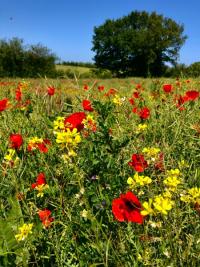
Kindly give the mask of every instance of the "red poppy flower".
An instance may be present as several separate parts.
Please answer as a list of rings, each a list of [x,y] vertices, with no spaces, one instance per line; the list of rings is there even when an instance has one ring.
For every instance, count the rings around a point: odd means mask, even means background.
[[[185,100],[188,101],[193,101],[197,99],[198,99],[199,95],[199,92],[194,90],[190,90],[192,91],[187,91],[185,94]]]
[[[145,107],[141,109],[138,114],[139,115],[141,119],[148,119],[150,115],[150,110],[146,107]]]
[[[172,89],[173,91],[173,86],[170,84],[164,84],[163,87],[164,92],[167,93],[171,93]]]
[[[142,225],[144,217],[140,214],[141,206],[140,202],[136,196],[131,192],[130,191],[125,194],[121,194],[120,197],[121,198],[114,199],[112,202],[112,211],[116,219],[121,222],[125,221],[128,222],[134,222]]]
[[[29,152],[35,149],[37,149],[42,153],[47,153],[48,151],[48,147],[46,146],[51,144],[50,140],[46,139],[45,139],[43,140],[41,141],[43,142],[36,142],[34,143],[30,142],[27,147],[27,149]]]
[[[8,100],[9,99],[5,98],[1,100],[0,101],[0,112],[5,110],[8,106]]]
[[[82,103],[83,109],[87,111],[93,111],[94,110],[91,105],[91,102],[88,100],[83,100]]]
[[[133,154],[132,157],[132,161],[128,162],[129,166],[130,166],[137,172],[143,172],[148,166],[148,164],[146,160],[145,160],[143,155],[141,154]]]
[[[43,143],[38,143],[37,146],[40,152],[45,153],[49,152],[48,151],[48,148],[45,143],[46,142],[41,142]]]
[[[18,149],[20,148],[23,143],[23,139],[21,135],[19,134],[11,134],[10,137],[10,142],[11,148]]]
[[[101,91],[102,91],[106,88],[103,86],[98,86],[98,90]]]
[[[15,97],[16,101],[20,102],[22,99],[22,95],[21,88],[17,88],[15,92]]]
[[[141,84],[137,84],[136,87],[136,89],[141,89],[142,87],[142,85]]]
[[[33,190],[36,186],[40,185],[45,184],[46,184],[45,174],[43,173],[39,173],[36,180],[36,183],[33,183],[31,186]]]
[[[49,96],[53,96],[55,93],[55,88],[53,87],[48,87],[47,92]]]
[[[49,227],[52,221],[54,221],[54,219],[55,218],[51,217],[51,211],[47,209],[43,209],[45,210],[40,210],[38,213],[40,219],[42,223],[45,227],[45,228]]]
[[[83,88],[83,89],[87,91],[89,88],[89,86],[88,85],[84,85]]]
[[[136,107],[135,106],[132,110],[133,113],[137,113],[138,112],[138,108]]]
[[[115,95],[117,92],[117,90],[113,88],[109,89],[109,91],[104,95],[106,96]]]
[[[86,118],[86,114],[83,112],[78,112],[74,113],[65,119],[64,123],[66,127],[72,130],[75,128],[77,128],[78,131],[80,131],[84,128],[84,124],[81,122]]]
[[[133,95],[134,98],[139,98],[140,97],[140,93],[138,92],[134,92]]]
[[[132,98],[130,98],[129,101],[130,104],[133,105],[135,104],[135,100]]]

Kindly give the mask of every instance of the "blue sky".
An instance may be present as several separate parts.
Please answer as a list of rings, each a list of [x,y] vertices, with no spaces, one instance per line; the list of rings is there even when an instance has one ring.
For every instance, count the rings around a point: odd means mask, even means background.
[[[40,43],[46,46],[56,53],[62,60],[73,61],[91,61],[94,55],[91,50],[92,46],[92,42],[93,28],[102,24],[105,20],[109,18],[113,19],[121,17],[128,14],[134,10],[144,10],[150,12],[154,11],[165,16],[173,19],[179,23],[183,23],[185,27],[185,33],[189,37],[180,52],[180,63],[190,64],[196,61],[200,61],[200,0],[108,0],[0,0],[0,39],[10,39],[14,37],[18,37],[23,39],[25,44],[33,44]]]

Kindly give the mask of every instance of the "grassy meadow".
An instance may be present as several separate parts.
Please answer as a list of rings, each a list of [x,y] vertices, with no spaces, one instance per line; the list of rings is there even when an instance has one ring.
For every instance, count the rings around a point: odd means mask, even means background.
[[[78,77],[76,78],[85,77],[91,77],[92,75],[92,70],[94,70],[94,68],[85,67],[81,66],[62,65],[56,65],[56,70],[61,72],[66,76],[70,78]]]
[[[189,266],[200,267],[200,226],[199,222],[200,210],[200,121],[200,83],[198,79],[152,79],[130,78],[104,80],[94,79],[74,80],[66,79],[59,80],[43,79],[1,79],[0,84],[0,162],[1,166],[0,187],[0,266],[40,266],[93,267],[99,266],[113,267],[164,266],[168,267]],[[78,71],[87,71],[85,67]]]

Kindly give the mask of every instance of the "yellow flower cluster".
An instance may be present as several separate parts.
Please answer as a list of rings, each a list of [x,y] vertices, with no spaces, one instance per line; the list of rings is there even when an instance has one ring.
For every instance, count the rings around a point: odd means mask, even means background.
[[[147,203],[147,201],[143,203],[143,208],[144,208],[141,212],[141,213],[143,216],[150,215],[155,215],[160,214],[167,215],[168,211],[171,210],[173,205],[174,205],[174,201],[170,198],[164,195],[157,195],[159,196],[155,196],[153,200],[151,197]]]
[[[175,191],[177,186],[180,184],[181,184],[182,180],[179,178],[178,178],[181,174],[179,169],[172,169],[168,171],[167,170],[168,177],[164,179],[163,183],[167,186],[169,190],[174,191]]]
[[[42,138],[34,137],[32,138],[30,138],[28,144],[31,148],[32,146],[32,149],[36,149],[37,148],[33,145],[38,144],[39,144],[43,143],[43,139]]]
[[[200,188],[196,187],[189,189],[188,190],[186,193],[187,194],[182,194],[180,200],[181,198],[181,201],[188,203],[195,203],[193,204],[197,203],[200,204]]]
[[[127,180],[127,185],[128,183],[131,187],[144,186],[149,184],[153,181],[152,180],[150,177],[146,176],[139,176],[138,173],[134,173],[136,174],[132,177],[134,178],[130,177]]]
[[[49,185],[45,184],[40,184],[42,185],[38,185],[34,188],[38,191],[37,197],[43,197],[44,195],[44,191],[48,189],[49,189]]]
[[[75,128],[72,130],[68,128],[65,127],[64,120],[66,118],[62,117],[57,117],[55,121],[54,122],[54,133],[56,136],[56,143],[60,144],[63,149],[65,148],[67,149],[67,153],[62,154],[61,158],[62,156],[63,161],[67,163],[70,158],[75,156],[77,155],[75,151],[75,149],[77,146],[81,141],[81,136],[77,129]]]
[[[125,98],[120,98],[120,96],[119,95],[115,95],[113,99],[114,100],[112,100],[115,105],[121,106],[125,100]]]
[[[159,154],[160,150],[159,148],[151,147],[145,147],[142,151],[142,153],[144,153],[146,158],[154,162],[158,157],[158,152]]]
[[[56,132],[57,137],[56,140],[57,143],[62,144],[68,148],[76,147],[81,141],[81,137],[79,131],[78,133],[76,128],[75,128],[71,131],[68,127],[65,132]]]
[[[8,149],[8,150],[5,156],[4,157],[4,161],[6,164],[10,164],[11,163],[12,165],[16,165],[18,163],[19,159],[20,158],[16,156],[16,151],[13,149]]]
[[[32,230],[33,225],[32,223],[30,224],[23,224],[23,226],[19,227],[19,234],[16,234],[15,237],[17,241],[23,241],[26,237],[27,239],[28,234],[31,234],[32,233],[31,229]]]
[[[65,129],[64,121],[64,117],[59,117],[61,116],[57,117],[55,121],[54,122],[54,130],[57,131],[57,130],[62,131]]]
[[[142,133],[142,132],[146,131],[147,127],[147,124],[139,124],[136,129],[136,134]]]
[[[172,209],[172,207],[174,203],[175,202],[171,200],[171,199],[167,197],[164,197],[161,195],[154,197],[154,204],[153,202],[154,207],[156,210],[156,212],[166,215],[167,215],[167,212]]]
[[[182,160],[178,162],[179,169],[180,168],[188,168],[189,167],[188,163],[184,160]]]

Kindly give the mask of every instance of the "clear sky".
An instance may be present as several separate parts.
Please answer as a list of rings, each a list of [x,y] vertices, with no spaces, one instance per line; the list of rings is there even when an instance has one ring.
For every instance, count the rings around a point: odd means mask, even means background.
[[[0,0],[0,39],[10,39],[14,37],[18,37],[23,39],[25,44],[35,44],[40,43],[51,49],[61,60],[74,61],[91,61],[94,55],[91,50],[92,46],[92,38],[94,26],[100,26],[107,18],[115,19],[126,15],[135,10],[139,11],[144,10],[150,12],[154,11],[165,16],[173,19],[179,23],[183,23],[185,27],[185,34],[189,37],[180,52],[180,63],[190,64],[196,61],[200,61],[200,0]]]

